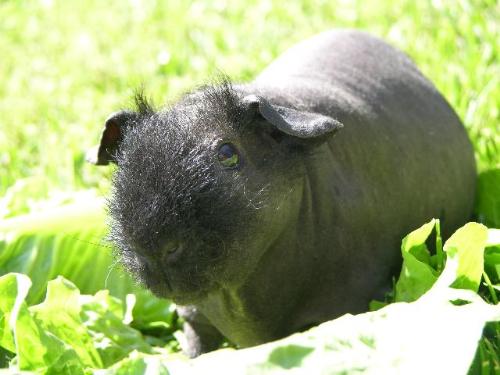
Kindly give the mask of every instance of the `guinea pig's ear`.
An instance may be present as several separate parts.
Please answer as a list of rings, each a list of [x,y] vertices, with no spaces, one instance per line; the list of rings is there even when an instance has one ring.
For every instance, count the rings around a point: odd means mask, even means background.
[[[271,104],[261,97],[254,95],[249,95],[243,98],[243,103],[249,109],[253,109],[258,111],[262,117],[279,130],[289,135],[303,139],[307,139],[321,137],[328,134],[332,134],[344,126],[340,122],[328,116],[311,112],[297,110],[281,106]]]
[[[86,156],[86,160],[91,163],[97,165],[107,165],[111,162],[116,163],[115,155],[123,138],[124,132],[127,125],[137,114],[131,111],[121,110],[123,111],[116,112],[110,115],[105,122],[105,125],[101,137],[99,145],[96,146],[87,152]]]

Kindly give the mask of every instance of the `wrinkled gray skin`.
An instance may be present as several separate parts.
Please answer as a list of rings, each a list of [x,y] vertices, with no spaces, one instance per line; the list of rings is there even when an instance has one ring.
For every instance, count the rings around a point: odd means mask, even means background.
[[[433,217],[441,218],[445,237],[470,218],[475,188],[475,165],[472,147],[457,115],[432,84],[417,69],[408,57],[377,38],[352,30],[324,32],[293,47],[264,70],[253,82],[231,87],[237,111],[218,110],[214,93],[209,106],[202,90],[194,92],[169,109],[154,113],[119,112],[108,119],[107,127],[120,128],[120,136],[102,143],[97,163],[118,162],[111,208],[113,238],[128,269],[157,294],[187,306],[179,311],[186,318],[187,354],[194,356],[217,347],[222,335],[242,348],[273,340],[347,313],[366,312],[370,300],[383,295],[400,265],[400,238]],[[239,151],[241,163],[236,169],[224,169],[217,160],[217,151],[222,143],[232,143]]]

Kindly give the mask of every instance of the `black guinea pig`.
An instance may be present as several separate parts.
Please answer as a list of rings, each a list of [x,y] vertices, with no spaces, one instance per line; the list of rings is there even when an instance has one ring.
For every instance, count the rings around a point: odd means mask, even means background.
[[[100,164],[117,163],[110,206],[112,239],[126,268],[158,296],[169,298],[183,306],[180,313],[186,318],[187,352],[191,357],[216,348],[223,335],[242,348],[266,342],[344,314],[366,311],[369,301],[387,289],[401,262],[399,244],[402,236],[435,216],[441,218],[444,236],[449,234],[469,219],[472,209],[476,175],[473,148],[457,115],[435,87],[423,76],[407,56],[378,39],[353,29],[324,32],[291,48],[248,84],[232,84],[226,81],[194,91],[169,108],[155,111],[140,94],[136,99],[136,111],[119,111],[108,118],[94,162]]]

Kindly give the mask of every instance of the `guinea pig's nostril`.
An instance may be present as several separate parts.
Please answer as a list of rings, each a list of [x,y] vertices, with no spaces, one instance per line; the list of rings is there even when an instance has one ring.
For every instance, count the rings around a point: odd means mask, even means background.
[[[176,261],[181,253],[183,252],[184,247],[181,243],[177,241],[173,241],[166,244],[163,248],[165,260],[169,262]]]
[[[172,246],[174,247],[170,247],[166,249],[166,251],[168,254],[172,254],[178,251],[178,247],[176,246]]]
[[[174,264],[181,260],[182,256],[182,254],[184,251],[184,245],[181,243],[177,241],[172,241],[174,242],[169,242],[164,245],[162,249],[163,253],[162,260],[167,264],[173,265]]]

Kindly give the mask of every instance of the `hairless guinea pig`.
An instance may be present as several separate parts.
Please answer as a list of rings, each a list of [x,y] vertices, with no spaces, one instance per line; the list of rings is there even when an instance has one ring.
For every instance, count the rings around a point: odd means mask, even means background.
[[[156,112],[140,94],[136,98],[136,110],[118,112],[108,117],[94,164],[117,163],[110,203],[111,237],[126,268],[157,295],[171,299],[182,307],[188,344],[184,349],[191,357],[216,348],[224,335],[241,348],[263,343],[347,313],[363,312],[372,298],[379,297],[388,287],[401,262],[399,247],[402,236],[431,218],[440,217],[445,237],[470,218],[475,188],[475,166],[473,149],[462,124],[449,104],[406,55],[376,38],[355,30],[326,31],[291,48],[248,84],[232,84],[226,81],[191,92],[171,107]]]

